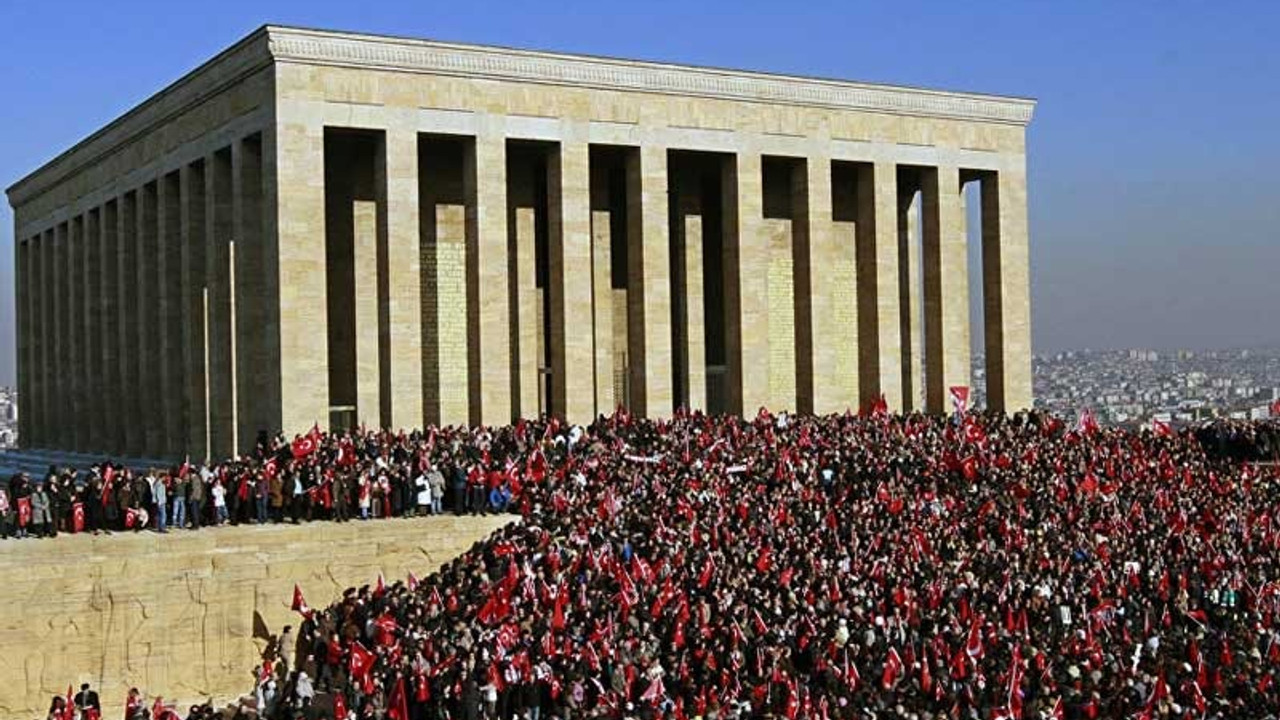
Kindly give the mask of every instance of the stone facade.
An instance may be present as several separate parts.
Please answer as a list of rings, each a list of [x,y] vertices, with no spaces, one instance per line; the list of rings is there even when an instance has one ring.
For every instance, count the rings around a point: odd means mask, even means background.
[[[157,456],[222,456],[250,446],[258,429],[299,432],[313,426],[497,423],[548,412],[581,422],[624,405],[641,414],[663,416],[682,406],[753,415],[759,406],[822,413],[860,407],[883,395],[891,409],[945,411],[949,386],[969,384],[969,289],[982,283],[990,403],[1010,411],[1031,406],[1025,132],[1035,104],[1030,100],[266,26],[11,187],[19,268],[19,391],[33,400],[20,432],[28,445]],[[965,191],[980,198],[981,278],[968,278]]]
[[[461,518],[450,517],[261,527],[239,526],[160,536],[153,533],[63,536],[51,541],[29,542],[6,541],[0,554],[0,574],[7,579],[0,594],[7,609],[0,625],[0,717],[42,717],[52,695],[65,693],[67,685],[89,682],[99,691],[106,717],[119,717],[130,686],[186,703],[212,698],[225,704],[253,691],[251,672],[271,636],[301,620],[290,608],[293,584],[298,583],[310,605],[321,608],[336,599],[345,588],[374,583],[381,572],[389,582],[405,579],[410,572],[424,578],[508,521],[508,516]]]

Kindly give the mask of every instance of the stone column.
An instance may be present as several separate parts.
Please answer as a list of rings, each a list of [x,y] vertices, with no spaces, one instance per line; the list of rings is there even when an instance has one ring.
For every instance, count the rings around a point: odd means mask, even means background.
[[[29,386],[25,399],[19,398],[23,406],[19,413],[27,416],[29,424],[29,434],[22,444],[23,448],[39,448],[44,446],[46,419],[43,401],[45,377],[43,356],[44,348],[43,330],[44,284],[42,265],[44,246],[44,233],[37,233],[28,241],[26,282],[28,286],[28,331],[30,347],[28,355],[30,359],[28,368]]]
[[[121,311],[119,279],[121,212],[122,198],[118,197],[105,203],[101,230],[100,295],[103,312],[101,370],[99,378],[103,393],[104,415],[104,452],[120,453],[125,446],[124,437],[123,399],[120,382],[122,377],[120,334]]]
[[[186,444],[184,451],[197,461],[209,457],[207,412],[206,339],[205,308],[207,292],[204,262],[206,247],[206,164],[183,166],[180,172],[181,217],[180,224],[181,340],[184,371],[185,421]]]
[[[832,164],[828,156],[815,154],[806,159],[802,176],[793,180],[793,210],[801,220],[796,225],[795,244],[797,260],[796,305],[797,350],[801,354],[798,369],[798,410],[823,414],[842,412],[858,406],[858,328],[855,238],[836,233],[833,213]]]
[[[56,365],[54,299],[55,295],[54,250],[56,231],[50,228],[42,234],[39,257],[40,281],[40,315],[39,366],[41,370],[40,397],[42,424],[42,447],[50,448],[57,446],[56,396],[54,386],[57,380]]]
[[[613,388],[614,379],[612,269],[612,216],[610,208],[608,167],[604,162],[591,163],[590,193],[591,197],[591,242],[592,326],[594,369],[595,415],[611,413],[617,406]]]
[[[390,389],[390,424],[392,428],[409,430],[422,427],[424,419],[423,405],[421,283],[422,279],[419,220],[418,136],[416,130],[394,126],[385,131],[383,151],[379,158],[379,187],[385,219],[379,226],[386,235],[384,243],[387,255],[387,312],[389,329],[388,370]]]
[[[532,176],[521,172],[518,177],[508,179],[508,201],[512,206],[512,213],[509,219],[514,223],[509,250],[512,315],[510,321],[511,351],[515,367],[512,379],[512,395],[517,407],[512,409],[519,417],[534,418],[544,409],[540,397],[542,387],[540,370],[545,356],[540,350],[543,339],[541,316],[542,297],[536,283],[536,236],[537,214],[543,210],[538,206]],[[517,163],[514,167],[527,171],[528,167]]]
[[[222,150],[206,156],[206,211],[206,281],[207,285],[206,328],[209,451],[215,460],[224,458],[233,453],[236,446],[235,410],[233,273],[235,220],[233,213],[233,168],[232,153]]]
[[[256,386],[259,390],[254,402],[261,422],[271,433],[282,427],[281,398],[283,378],[281,374],[281,308],[280,303],[282,279],[280,271],[279,192],[277,181],[277,133],[275,124],[269,124],[259,132],[258,154],[260,159],[259,215],[261,223],[261,250],[256,254],[261,264],[260,273],[262,300],[260,319],[260,342],[259,347],[261,366],[255,374]],[[327,428],[326,418],[320,418],[320,427]],[[327,377],[322,386],[327,390]]]
[[[569,423],[589,424],[594,417],[595,403],[593,340],[592,244],[589,146],[584,140],[570,132],[548,161],[548,222],[551,328],[551,364],[553,380],[553,405]]]
[[[669,225],[668,200],[667,148],[655,145],[645,145],[628,154],[626,162],[628,209],[628,324],[631,410],[641,416],[652,418],[669,417],[673,409]]]
[[[427,393],[427,422],[439,425],[466,425],[469,420],[468,400],[469,375],[466,361],[469,340],[467,330],[468,308],[466,266],[466,205],[436,202],[434,209],[432,232],[426,244],[428,276],[423,289],[428,314],[424,322],[424,352],[427,359],[424,380],[429,386]]]
[[[508,279],[506,176],[506,145],[499,118],[482,117],[484,126],[474,145],[464,176],[467,205],[467,245],[468,327],[471,340],[468,347],[471,421],[476,424],[501,425],[512,421],[512,355],[509,336],[510,322]]]
[[[704,297],[704,231],[701,189],[696,173],[682,173],[681,183],[678,189],[676,231],[679,235],[673,246],[680,253],[677,259],[680,275],[675,291],[679,301],[673,304],[683,309],[683,316],[678,323],[678,353],[683,361],[680,366],[685,394],[682,404],[691,410],[705,410],[707,405],[705,308]]]
[[[944,167],[924,171],[922,187],[925,334],[926,350],[926,409],[932,413],[944,414],[949,412],[949,387],[970,384],[969,304],[964,201],[957,167]]]
[[[768,302],[768,282],[770,243],[763,226],[761,156],[755,149],[745,149],[725,162],[722,186],[724,197],[723,207],[726,338],[731,410],[752,418],[760,407],[770,405],[771,362],[769,353],[770,317]]]
[[[768,388],[766,405],[776,412],[785,410],[794,412],[796,408],[796,379],[797,361],[795,327],[795,289],[794,234],[795,220],[791,218],[763,218],[761,226],[767,241],[767,300],[768,326],[767,349],[769,360]]]
[[[89,452],[95,449],[92,437],[95,430],[96,397],[95,374],[90,360],[91,354],[93,328],[92,315],[92,295],[90,286],[91,268],[91,251],[96,244],[96,229],[95,210],[87,209],[79,217],[79,231],[76,246],[76,305],[74,309],[74,331],[78,336],[76,342],[76,364],[78,368],[78,406],[76,411],[77,435],[77,446],[83,452]]]
[[[920,268],[921,256],[920,233],[920,204],[917,187],[914,183],[904,186],[900,184],[898,229],[899,235],[899,297],[901,309],[901,320],[903,392],[903,412],[917,411],[923,408],[921,321],[921,287]]]
[[[29,265],[30,239],[17,237],[17,223],[15,222],[14,256],[15,312],[17,343],[17,388],[20,403],[28,403],[32,395],[29,379],[32,364],[28,355],[30,348],[28,337],[30,326],[28,307],[28,295],[30,282]],[[31,405],[24,405],[19,411],[18,433],[20,447],[31,447],[32,436],[29,417]]]
[[[138,224],[140,188],[122,195],[118,218],[118,262],[116,279],[119,301],[119,322],[116,327],[118,341],[117,345],[120,373],[120,402],[118,415],[123,426],[121,454],[139,456],[145,441],[145,430],[139,417],[142,411],[138,390],[139,364],[137,343],[138,311],[138,261],[139,241]]]
[[[273,162],[277,192],[275,211],[278,245],[279,307],[279,365],[270,369],[279,376],[272,381],[280,387],[280,419],[286,436],[304,432],[316,423],[328,428],[329,375],[325,236],[324,133],[321,125],[284,105],[277,109],[276,139]]]
[[[18,347],[18,389],[20,406],[19,417],[19,447],[32,448],[34,440],[32,411],[35,406],[30,402],[34,396],[32,371],[34,367],[33,357],[31,300],[33,281],[33,272],[31,260],[35,237],[15,239],[15,266],[16,314]]]
[[[53,406],[54,436],[57,449],[66,450],[71,449],[73,434],[69,417],[70,413],[72,381],[69,362],[67,313],[68,297],[68,247],[70,239],[69,220],[56,225],[52,253],[53,329],[54,376],[52,385],[54,401]]]
[[[154,332],[158,333],[160,406],[160,438],[159,451],[163,457],[174,458],[181,456],[183,451],[181,439],[185,397],[182,379],[182,338],[179,290],[181,277],[180,262],[181,235],[180,186],[178,173],[171,173],[161,177],[158,183],[157,219],[159,230],[156,257],[158,275],[157,300],[159,311],[159,322]]]
[[[101,276],[99,266],[101,255],[100,240],[101,236],[102,208],[97,206],[85,214],[84,234],[81,241],[83,265],[81,270],[82,300],[81,331],[82,335],[81,360],[84,381],[82,420],[86,427],[84,443],[87,450],[101,452],[105,451],[102,434],[105,425],[103,395],[100,370],[102,317],[100,300]]]
[[[902,407],[898,252],[896,167],[891,162],[859,166],[857,181],[857,228],[858,262],[857,281],[859,301],[860,404],[865,407],[882,395],[890,409],[896,411]]]
[[[236,453],[252,451],[259,430],[274,432],[275,428],[262,411],[266,397],[268,374],[262,370],[271,366],[263,353],[266,294],[264,286],[265,260],[263,222],[263,171],[262,148],[259,135],[236,140],[232,145],[233,189],[232,193],[234,250],[233,341],[235,350],[232,358],[235,395]]]
[[[1029,281],[1029,247],[1026,202],[1026,176],[1024,166],[1013,170],[982,174],[981,181],[985,343],[988,408],[1009,412],[1030,409],[1033,403],[1032,386]]]
[[[352,240],[354,279],[357,422],[371,428],[383,427],[381,420],[378,284],[377,239],[377,201],[352,199]]]
[[[135,451],[140,456],[155,457],[160,449],[162,413],[160,399],[159,344],[159,328],[157,256],[158,220],[157,213],[158,187],[154,181],[141,186],[137,193],[136,227],[137,233],[134,283],[136,288],[137,310],[133,332],[134,351],[137,357],[136,392],[140,414],[136,420],[141,426],[141,442]]]
[[[67,368],[66,382],[68,387],[68,401],[64,415],[68,428],[68,448],[78,451],[86,451],[85,434],[87,428],[84,395],[85,386],[84,369],[81,359],[83,316],[83,284],[81,274],[83,268],[81,255],[84,245],[84,215],[76,215],[68,221],[67,245],[65,249],[66,269],[63,319],[65,323],[63,334],[65,340],[64,351]]]

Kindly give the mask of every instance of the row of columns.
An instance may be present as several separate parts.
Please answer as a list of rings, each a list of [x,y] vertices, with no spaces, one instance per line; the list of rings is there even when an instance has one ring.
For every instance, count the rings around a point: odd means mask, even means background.
[[[790,217],[766,217],[764,165],[775,160],[750,147],[720,155],[720,315],[713,316],[702,293],[707,271],[703,197],[679,191],[667,146],[594,146],[570,130],[556,142],[545,142],[545,194],[536,208],[526,188],[507,175],[513,146],[496,126],[484,125],[475,136],[453,138],[465,145],[458,179],[463,191],[444,201],[429,186],[442,181],[412,130],[380,130],[375,162],[381,169],[373,207],[350,211],[367,217],[368,245],[353,288],[358,334],[370,338],[357,344],[358,418],[363,424],[407,428],[427,424],[500,424],[548,410],[579,423],[622,404],[641,414],[665,416],[679,406],[748,413],[762,406],[823,413],[858,408],[883,395],[891,409],[947,411],[949,386],[970,384],[969,290],[964,185],[981,184],[990,404],[1015,410],[1030,405],[1025,209],[1022,196],[1001,203],[1001,189],[1023,187],[1017,173],[840,161],[821,155],[789,159]],[[625,180],[625,228],[615,224],[596,152],[621,154]],[[618,229],[625,233],[626,281],[620,289],[610,279]],[[708,326],[723,332],[723,364],[708,362]],[[625,313],[617,314],[618,289],[625,290]],[[391,287],[389,299],[373,296],[384,284]],[[625,383],[616,382],[618,367],[626,367]],[[541,374],[550,371],[550,397]],[[672,193],[679,208],[669,217]]]
[[[597,146],[572,131],[546,144],[544,204],[529,208],[508,183],[509,140],[492,117],[472,136],[451,138],[460,145],[445,188],[417,130],[399,127],[378,131],[370,188],[350,205],[354,404],[363,423],[405,429],[428,423],[503,424],[546,408],[579,423],[622,404],[643,415],[666,416],[678,405],[751,414],[758,406],[824,413],[859,407],[882,395],[892,409],[946,411],[948,386],[969,383],[969,312],[964,185],[979,182],[989,405],[1013,410],[1031,405],[1025,178],[1022,172],[839,161],[820,153],[786,158],[788,211],[781,216],[765,208],[766,165],[779,161],[747,143],[735,153],[717,153],[719,198],[684,188],[670,148],[661,145]],[[90,206],[18,243],[22,434],[27,445],[145,455],[220,457],[249,448],[258,430],[300,431],[332,422],[332,337],[345,331],[327,296],[326,161],[325,128],[284,120],[277,133],[254,133]],[[594,162],[605,151],[615,158],[624,198],[609,196],[606,164]],[[551,373],[550,397],[541,396],[543,365]],[[625,252],[624,283],[617,283],[618,252]],[[538,252],[545,252],[545,279],[537,277]]]
[[[24,446],[146,457],[227,456],[251,443],[258,428],[270,428],[279,412],[272,407],[271,373],[266,371],[272,322],[269,298],[274,251],[264,240],[268,207],[263,158],[265,133],[256,133],[81,208],[51,227],[18,242],[19,383],[24,407],[21,431]]]

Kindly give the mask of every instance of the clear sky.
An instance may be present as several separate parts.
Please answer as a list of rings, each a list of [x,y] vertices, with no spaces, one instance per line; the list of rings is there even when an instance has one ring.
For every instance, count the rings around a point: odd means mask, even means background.
[[[1280,345],[1280,54],[1274,45],[1280,5],[1273,1],[1049,2],[863,1],[581,2],[396,2],[220,0],[216,2],[0,2],[0,184],[5,187],[262,24],[276,23],[700,64],[1035,97],[1040,103],[1029,132],[1034,337],[1037,353],[1082,347],[1200,347]],[[14,382],[12,217],[5,202],[0,209],[0,385]]]

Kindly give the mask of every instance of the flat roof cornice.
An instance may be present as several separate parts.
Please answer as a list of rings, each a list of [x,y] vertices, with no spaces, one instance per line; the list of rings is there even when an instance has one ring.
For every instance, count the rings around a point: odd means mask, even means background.
[[[267,26],[271,54],[277,61],[540,83],[611,90],[714,98],[1024,125],[1030,121],[1035,104],[1033,99],[935,90],[735,70],[432,41],[384,36]]]
[[[252,73],[274,62],[373,69],[623,91],[710,98],[984,122],[1023,126],[1029,123],[1036,103],[1033,99],[935,90],[682,65],[267,25],[258,29],[7,188],[10,205],[19,206]]]

